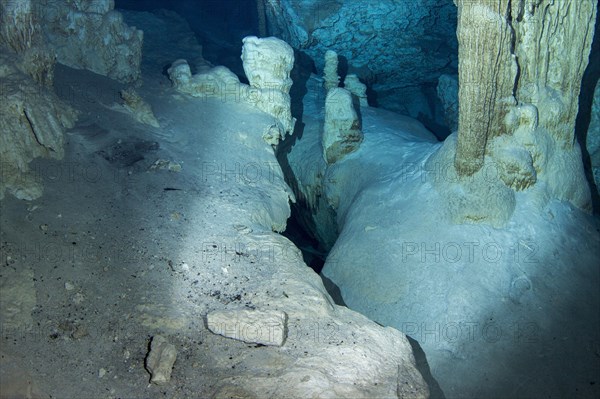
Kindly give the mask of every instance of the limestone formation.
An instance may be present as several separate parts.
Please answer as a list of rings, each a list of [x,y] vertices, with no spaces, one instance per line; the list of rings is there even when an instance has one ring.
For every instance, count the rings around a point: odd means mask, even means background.
[[[151,374],[151,382],[160,385],[167,384],[170,380],[173,366],[177,357],[177,352],[175,346],[171,344],[161,335],[155,335],[152,339],[150,350],[146,359],[146,368]]]
[[[150,105],[131,87],[130,87],[119,92],[121,97],[124,101],[124,107],[138,122],[155,127],[160,127],[160,126],[154,114]]]
[[[359,77],[355,74],[348,74],[344,81],[344,88],[345,88],[358,98],[359,105],[362,107],[367,107],[368,105],[367,92],[367,88],[365,84],[360,81]]]
[[[338,68],[339,62],[337,53],[331,50],[327,50],[325,54],[325,63],[323,72],[324,80],[324,86],[326,90],[338,87],[339,85],[340,78],[338,74]]]
[[[453,166],[460,180],[457,184],[468,187],[479,178],[470,179],[486,165],[493,165],[498,180],[513,190],[523,190],[535,186],[541,198],[565,200],[582,209],[591,209],[590,192],[585,179],[580,148],[574,138],[575,121],[582,75],[588,62],[597,5],[595,1],[559,2],[544,0],[513,2],[506,0],[455,0],[459,11],[458,37],[459,41],[459,112],[458,135]],[[481,218],[478,205],[488,191],[481,186],[480,198],[470,197],[468,189],[461,201],[463,205],[452,220],[494,220],[499,223],[497,216],[510,217],[506,210],[511,208],[510,202],[503,204],[495,202],[496,209],[488,209],[486,218]],[[453,151],[450,146],[444,146],[441,151]],[[475,196],[479,189],[472,192]]]
[[[186,60],[181,59],[175,61],[168,70],[169,77],[172,83],[174,88],[183,93],[189,94],[195,97],[200,97],[204,98],[213,97],[220,97],[224,101],[229,100],[238,102],[241,101],[241,95],[240,82],[236,75],[227,68],[223,66],[218,66],[197,74],[192,75],[190,67]]]
[[[287,316],[285,312],[273,310],[259,310],[238,309],[234,310],[226,310],[210,312],[207,316],[207,326],[213,333],[249,343],[253,343],[265,345],[282,346],[285,341],[287,333]]]
[[[161,119],[178,138],[158,153],[164,160],[174,157],[185,166],[186,176],[166,173],[143,173],[151,159],[126,170],[121,167],[127,152],[111,153],[117,146],[135,144],[146,132],[130,118],[113,116],[101,92],[88,93],[90,81],[113,87],[106,79],[78,73],[69,76],[66,68],[57,80],[58,88],[72,87],[72,99],[89,98],[90,102],[73,101],[73,105],[91,117],[73,133],[66,166],[76,162],[77,170],[101,171],[106,178],[51,182],[52,198],[29,207],[17,202],[10,206],[12,212],[2,213],[2,229],[12,232],[8,238],[20,254],[11,254],[13,259],[22,258],[36,274],[22,274],[28,288],[38,289],[35,319],[51,321],[32,333],[9,335],[12,348],[28,363],[43,371],[55,368],[51,378],[44,378],[45,388],[53,397],[119,397],[167,396],[190,397],[287,397],[394,398],[397,394],[426,395],[427,388],[416,367],[409,340],[396,329],[384,327],[347,308],[335,305],[325,290],[320,277],[305,265],[299,250],[287,238],[274,232],[284,230],[290,215],[290,192],[272,148],[260,138],[267,126],[280,123],[271,116],[250,106],[212,98],[204,102],[178,93],[164,98],[165,88],[157,77],[166,64],[151,56],[143,94],[148,103],[161,105]],[[285,312],[288,316],[288,333],[283,347],[252,345],[211,334],[200,324],[205,311],[231,310],[233,306]],[[179,199],[153,201],[160,207],[150,209],[151,214],[171,215],[171,223],[184,224],[183,212],[193,229],[191,245],[185,245],[162,234],[160,218],[150,218],[154,223],[138,233],[111,234],[123,227],[121,223],[99,223],[95,215],[106,210],[121,215],[141,206],[152,190],[159,197],[188,193],[185,177],[194,177],[194,185],[203,193],[201,207],[188,213]],[[154,336],[159,330],[181,352],[173,370],[172,387],[147,386],[139,372],[143,365],[138,351],[147,345],[144,330],[135,327],[147,327]],[[90,258],[61,256],[58,265],[69,263],[56,284],[38,284],[49,276],[36,273],[52,267],[46,244],[54,249],[97,248],[100,243],[108,255],[97,252]],[[268,174],[255,181],[253,174],[244,174],[244,180],[206,176],[206,161],[226,167],[259,165]],[[89,336],[75,341],[70,325],[76,316],[51,305],[58,303],[91,309],[82,327],[104,326],[92,340]],[[104,272],[103,287],[114,285],[134,272],[139,277],[129,285],[133,291],[103,290],[108,297],[98,301],[92,293],[99,288],[93,281],[84,281],[82,268]],[[159,370],[166,381],[175,355],[172,347],[155,336],[150,347],[163,362],[152,368],[154,383],[159,381]],[[81,367],[58,367],[57,351],[46,344],[49,339],[83,358],[63,357]],[[140,254],[138,271],[122,270],[115,253]],[[123,328],[114,325],[114,316],[100,310],[107,303],[116,304],[113,314],[122,314]],[[161,53],[165,42],[179,43],[177,36],[148,44],[151,51]],[[214,259],[208,259],[202,254],[209,239],[219,245]],[[163,243],[160,249],[143,254],[136,249],[154,246],[156,237]],[[12,382],[0,368],[2,390]],[[142,140],[143,151],[155,149],[157,143]],[[177,272],[165,281],[162,265]],[[62,289],[64,282],[72,282],[75,290]],[[155,17],[148,17],[148,26],[157,26]],[[107,163],[98,156],[117,158]],[[55,98],[47,98],[47,104],[56,104]],[[158,260],[153,253],[169,255]],[[23,301],[19,311],[30,307]],[[89,221],[96,227],[85,230]],[[315,156],[323,162],[319,149]],[[179,53],[168,62],[182,57]],[[235,225],[249,226],[240,230]]]
[[[46,46],[39,25],[39,12],[32,1],[0,2],[0,18],[2,23],[0,33],[0,85],[2,89],[2,100],[0,104],[0,150],[0,199],[8,192],[21,199],[31,200],[39,197],[42,192],[40,176],[30,170],[29,164],[34,158],[42,156],[60,159],[63,155],[63,131],[73,126],[76,116],[73,110],[63,104],[52,91],[52,86],[55,62],[51,49]],[[22,22],[14,25],[13,20]]]
[[[293,82],[289,76],[294,64],[294,53],[292,48],[285,42],[274,37],[264,38],[258,38],[254,36],[250,36],[243,39],[242,61],[244,70],[250,85],[249,90],[242,90],[247,93],[246,101],[257,108],[273,116],[280,124],[281,136],[292,132],[296,121],[291,114],[291,101],[289,92]]]
[[[14,64],[20,71],[34,79],[38,83],[48,87],[52,87],[55,58],[53,52],[45,45],[41,31],[39,14],[40,10],[36,7],[36,3],[28,0],[5,2],[0,3],[0,43],[4,43],[5,47],[20,55],[19,59]]]
[[[79,69],[86,69],[122,82],[134,82],[139,78],[143,37],[143,32],[125,24],[121,14],[114,10],[114,0],[84,0],[80,1],[60,0],[49,1],[39,15],[42,28],[48,42],[55,49],[58,61],[68,66]]]
[[[497,1],[485,0],[476,1],[470,0],[455,0],[458,7],[459,72],[459,132],[455,162],[456,168],[460,176],[471,175],[476,172],[483,166],[485,147],[488,139],[507,133],[503,123],[509,105],[515,105],[512,91],[517,73],[517,65],[511,53],[512,37],[508,19],[510,0]]]
[[[173,62],[167,71],[173,87],[179,91],[191,91],[191,89],[188,89],[192,76],[191,69],[187,61],[183,59],[180,59]]]
[[[486,158],[482,167],[472,175],[467,178],[460,178],[457,171],[454,167],[453,155],[456,151],[456,134],[451,134],[445,141],[440,150],[427,160],[425,170],[429,173],[428,177],[445,197],[444,205],[447,219],[456,224],[467,223],[486,223],[499,228],[509,219],[515,209],[516,203],[514,191],[506,185],[498,177],[502,168],[490,158]],[[509,182],[511,170],[507,167],[506,178]],[[517,185],[516,181],[513,185]]]
[[[269,128],[263,136],[268,143],[275,145],[285,134],[293,132],[295,121],[291,114],[291,100],[289,92],[293,82],[289,75],[294,63],[293,49],[283,41],[273,37],[260,39],[251,35],[243,40],[242,58],[244,70],[250,85],[241,84],[236,75],[224,66],[217,66],[207,71],[192,75],[190,66],[186,61],[181,59],[174,62],[168,70],[169,77],[175,87],[178,91],[198,97],[218,97],[225,101],[244,102],[274,117],[277,123]]]
[[[276,89],[283,92],[289,92],[293,82],[290,77],[290,73],[294,62],[294,55],[293,50],[288,44],[281,40],[274,37],[264,38],[258,38],[254,36],[250,36],[243,39],[242,59],[245,74],[251,86],[260,89]]]
[[[30,0],[25,0],[21,1],[4,1],[0,3],[0,37],[14,52],[21,53],[32,47],[36,41],[39,41],[39,33],[40,27],[35,8],[35,3]]]
[[[343,88],[334,88],[329,90],[326,98],[325,107],[325,119],[324,130],[322,138],[323,155],[328,164],[332,164],[338,161],[348,154],[357,150],[363,139],[363,135],[361,129],[361,124],[353,105],[352,95],[349,91]]]
[[[597,189],[600,189],[600,84],[597,84],[594,94],[594,98],[592,108],[591,118],[586,140],[586,147],[589,154],[592,168],[592,171],[595,183]]]

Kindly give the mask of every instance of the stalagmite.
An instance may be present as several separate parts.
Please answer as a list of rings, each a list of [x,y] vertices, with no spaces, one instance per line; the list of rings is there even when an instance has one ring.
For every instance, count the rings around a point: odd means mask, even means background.
[[[540,206],[552,198],[568,201],[582,209],[591,209],[590,191],[585,178],[580,148],[574,139],[575,120],[578,108],[578,98],[583,73],[588,63],[597,5],[594,0],[584,0],[575,2],[487,0],[455,0],[459,11],[457,35],[459,40],[459,117],[456,145],[450,143],[441,150],[454,152],[454,167],[459,180],[451,182],[443,181],[438,183],[448,199],[451,217],[456,222],[475,221],[501,224],[507,221],[511,214],[512,195],[497,188],[497,180],[515,192],[535,186]],[[489,202],[490,196],[495,196],[494,202]],[[491,206],[481,206],[485,203],[495,204]],[[492,168],[494,177],[490,178]]]
[[[322,139],[322,143],[325,161],[330,164],[337,162],[346,155],[357,150],[363,139],[363,135],[361,129],[361,124],[353,105],[352,95],[348,90],[341,88],[334,88],[328,91],[325,106],[325,124]]]

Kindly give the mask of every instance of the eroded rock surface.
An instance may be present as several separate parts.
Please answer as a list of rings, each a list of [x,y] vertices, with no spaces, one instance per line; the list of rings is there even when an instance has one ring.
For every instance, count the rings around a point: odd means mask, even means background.
[[[444,73],[455,73],[457,65],[456,9],[451,0],[425,0],[403,1],[386,0],[374,2],[358,0],[341,1],[337,0],[324,1],[266,0],[267,17],[270,33],[287,41],[291,46],[307,53],[315,62],[320,74],[324,67],[324,56],[328,50],[333,50],[343,59],[348,68],[348,73],[354,73],[377,92],[378,105],[405,114],[426,119],[434,119],[443,124],[443,115],[437,115],[427,101],[436,102],[435,86],[440,75]]]
[[[60,0],[46,1],[40,9],[39,19],[47,40],[56,52],[58,61],[73,68],[86,69],[122,82],[135,82],[140,76],[140,68],[143,37],[143,32],[125,24],[122,15],[114,9],[114,0],[86,0],[80,1]]]
[[[53,89],[55,59],[52,48],[48,46],[43,36],[39,22],[40,9],[37,3],[29,1],[20,2],[1,2],[0,7],[1,28],[0,35],[0,85],[2,89],[2,100],[0,104],[0,129],[3,133],[0,137],[0,199],[8,192],[21,199],[31,200],[39,197],[43,191],[39,176],[30,170],[29,163],[35,158],[40,157],[63,158],[63,132],[73,125],[76,119],[76,113],[57,98]],[[21,21],[16,25],[13,21]]]
[[[591,118],[586,140],[587,150],[589,154],[595,183],[597,189],[600,189],[600,84],[597,84],[594,94],[594,98],[591,113]]]

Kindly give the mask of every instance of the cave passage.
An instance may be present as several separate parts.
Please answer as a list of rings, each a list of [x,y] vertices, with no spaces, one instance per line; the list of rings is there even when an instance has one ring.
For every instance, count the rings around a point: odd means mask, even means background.
[[[205,0],[201,1],[187,0],[174,0],[167,2],[160,0],[147,0],[142,2],[134,0],[116,0],[115,7],[120,9],[140,11],[155,11],[161,9],[173,11],[185,18],[194,33],[203,47],[203,57],[214,65],[223,65],[227,67],[239,77],[242,82],[247,82],[240,57],[240,45],[244,36],[259,35],[257,7],[256,0]],[[283,235],[292,241],[302,252],[305,263],[317,273],[323,268],[328,251],[324,247],[304,226],[302,220],[311,215],[302,215],[310,211],[303,208],[301,204],[292,204],[291,216]],[[293,106],[302,103],[302,96],[305,92],[297,88],[302,85],[303,77],[307,77],[311,72],[315,72],[313,60],[307,60],[305,55],[296,53],[296,74],[292,91],[292,108],[294,115],[298,120],[298,126],[301,125],[302,115],[301,107]],[[294,186],[294,177],[287,173],[288,184]],[[291,143],[280,143],[280,146],[289,146]],[[286,168],[282,165],[285,173]]]
[[[240,48],[243,38],[247,36],[259,36],[257,7],[256,0],[171,0],[167,1],[161,0],[115,0],[115,7],[127,10],[142,11],[151,11],[161,9],[173,11],[185,18],[203,48],[202,57],[214,65],[222,65],[227,67],[239,77],[242,82],[247,82],[240,57]]]

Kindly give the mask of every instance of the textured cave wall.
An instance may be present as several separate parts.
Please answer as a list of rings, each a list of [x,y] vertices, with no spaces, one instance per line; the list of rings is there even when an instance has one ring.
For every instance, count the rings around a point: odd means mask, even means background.
[[[64,129],[72,127],[76,119],[75,112],[60,101],[54,92],[53,86],[54,66],[57,61],[75,68],[87,69],[123,82],[133,82],[139,78],[143,35],[141,31],[126,26],[122,21],[121,15],[113,10],[115,3],[111,0],[41,0],[0,1],[0,83],[2,90],[0,109],[0,199],[8,192],[21,199],[32,200],[42,195],[42,185],[40,174],[31,170],[30,163],[35,157],[63,158]]]
[[[600,84],[597,84],[595,90],[591,113],[591,118],[587,134],[586,145],[590,160],[592,171],[594,181],[597,189],[600,188]]]
[[[582,77],[588,63],[597,9],[597,0],[565,1],[537,0],[456,0],[459,12],[459,121],[457,140],[449,140],[441,151],[454,154],[450,179],[438,179],[442,191],[447,193],[449,213],[455,222],[477,221],[500,225],[510,218],[515,201],[514,192],[529,189],[533,190],[540,207],[551,199],[565,200],[580,208],[589,210],[591,206],[590,191],[585,176],[580,148],[575,138],[575,128]],[[433,171],[434,164],[449,163],[448,154],[437,154],[429,163]]]
[[[86,69],[125,83],[136,81],[140,76],[140,70],[143,36],[143,32],[125,24],[121,14],[114,10],[114,0],[45,0],[39,16],[46,39],[56,52],[58,62],[77,69]]]
[[[323,72],[325,52],[332,49],[341,57],[340,72],[343,81],[346,71],[356,74],[372,88],[370,103],[418,118],[424,122],[443,124],[443,117],[436,93],[437,80],[443,73],[456,74],[457,57],[456,24],[456,8],[451,0],[383,0],[372,2],[356,0],[262,0],[265,2],[269,33],[283,39],[295,48],[305,52],[314,60],[319,73]]]
[[[21,199],[35,199],[41,195],[42,188],[39,176],[30,170],[29,163],[36,157],[50,157],[60,159],[63,155],[63,131],[74,124],[76,117],[74,111],[62,103],[53,92],[53,80],[55,60],[54,52],[46,43],[41,32],[40,23],[41,3],[33,0],[22,0],[13,2],[0,2],[0,85],[2,97],[0,104],[0,200],[8,192]]]

